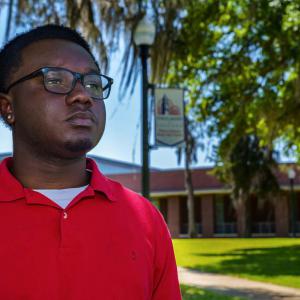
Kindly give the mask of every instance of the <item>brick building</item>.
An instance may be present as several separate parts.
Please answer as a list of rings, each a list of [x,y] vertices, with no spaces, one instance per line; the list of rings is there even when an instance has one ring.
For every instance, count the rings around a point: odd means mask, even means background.
[[[244,207],[235,208],[230,197],[230,187],[226,186],[217,180],[210,172],[210,168],[193,169],[193,179],[195,198],[195,218],[197,231],[200,237],[205,237],[238,236],[241,224],[241,213]],[[184,184],[184,170],[173,170],[161,171],[155,170],[151,172],[151,198],[157,202],[173,237],[183,237],[187,235],[187,194]],[[291,235],[291,207],[290,202],[291,196],[289,179],[286,174],[282,173],[277,174],[281,190],[280,194],[277,199],[263,203],[257,199],[254,194],[251,200],[251,205],[252,225],[251,223],[252,236],[275,236],[282,237]],[[126,186],[138,192],[140,191],[140,174],[136,173],[130,174],[118,174],[110,175],[111,178],[121,182]],[[297,235],[300,236],[300,171],[296,176],[294,183],[294,194],[296,206]]]

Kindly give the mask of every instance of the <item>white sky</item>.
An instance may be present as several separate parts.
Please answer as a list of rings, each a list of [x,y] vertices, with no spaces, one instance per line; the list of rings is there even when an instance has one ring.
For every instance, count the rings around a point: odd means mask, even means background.
[[[114,78],[114,84],[112,88],[112,92],[109,99],[106,100],[107,120],[105,132],[100,142],[90,153],[100,156],[117,160],[140,164],[141,160],[141,135],[139,123],[140,119],[140,103],[141,99],[140,86],[140,78],[137,82],[135,89],[134,94],[121,101],[118,98],[118,85],[120,81],[120,73],[119,66],[122,53],[116,53],[111,69],[108,75]],[[158,168],[175,168],[179,167],[177,163],[177,157],[175,153],[175,149],[165,148],[150,151],[150,166]],[[1,123],[0,128],[0,152],[12,151],[12,144],[10,131]],[[6,11],[0,7],[0,47],[4,42]],[[199,154],[199,165],[208,165],[204,158],[204,154]],[[11,32],[10,38],[14,36],[15,32]]]

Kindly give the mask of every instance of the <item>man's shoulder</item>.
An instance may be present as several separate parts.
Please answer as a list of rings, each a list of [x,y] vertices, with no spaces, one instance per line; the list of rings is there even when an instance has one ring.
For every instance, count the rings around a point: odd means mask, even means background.
[[[156,219],[157,217],[160,218],[158,209],[147,199],[141,195],[134,191],[130,189],[118,181],[103,174],[97,167],[95,161],[93,171],[95,171],[92,181],[92,185],[93,185],[103,192],[116,204],[115,207],[118,207],[122,210],[136,214],[142,215],[148,218],[150,217]]]
[[[166,237],[171,237],[168,231],[163,217],[158,208],[149,200],[145,198],[141,195],[137,193],[126,187],[117,181],[116,181],[107,177],[107,181],[113,190],[115,199],[114,205],[117,212],[120,217],[123,221],[126,219],[126,223],[129,219],[132,227],[143,233],[144,235],[151,236],[154,240],[157,233],[161,234]]]
[[[111,189],[113,192],[116,201],[120,201],[125,203],[129,203],[128,202],[142,205],[148,207],[148,206],[152,208],[153,207],[152,203],[141,195],[134,191],[126,187],[126,186],[119,182],[115,180],[105,176],[108,183],[111,187]]]

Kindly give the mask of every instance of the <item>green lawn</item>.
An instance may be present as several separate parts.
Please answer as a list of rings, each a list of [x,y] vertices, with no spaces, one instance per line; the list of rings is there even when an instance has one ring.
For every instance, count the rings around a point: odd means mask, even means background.
[[[243,298],[238,297],[234,297],[226,296],[214,293],[204,290],[189,286],[183,285],[181,285],[181,290],[183,298],[183,300],[230,300],[242,300]]]
[[[300,238],[251,238],[247,239],[231,238],[213,238],[211,239],[174,239],[173,241],[177,263],[177,265],[209,272],[227,274],[244,278],[277,284],[291,287],[300,288]]]

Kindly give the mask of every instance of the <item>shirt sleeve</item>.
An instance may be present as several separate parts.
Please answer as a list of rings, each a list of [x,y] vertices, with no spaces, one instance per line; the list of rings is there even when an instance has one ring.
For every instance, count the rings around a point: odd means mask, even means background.
[[[154,279],[154,283],[152,296],[152,300],[182,300],[179,285],[177,269],[174,253],[171,237],[169,231],[165,222],[160,212],[156,210],[155,221],[157,225],[154,233],[156,242],[155,249],[155,256]]]

